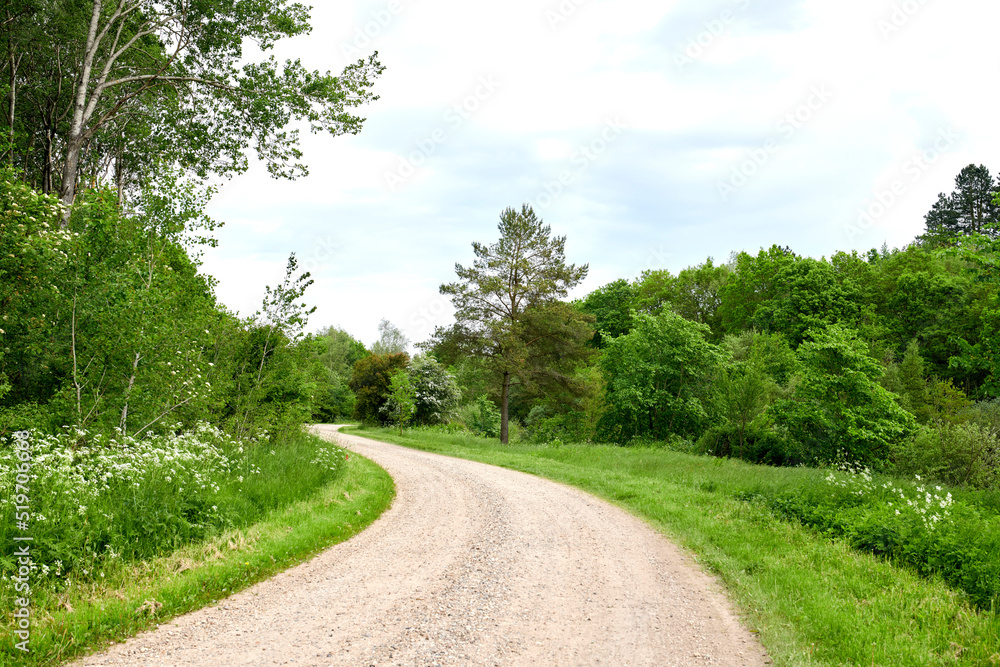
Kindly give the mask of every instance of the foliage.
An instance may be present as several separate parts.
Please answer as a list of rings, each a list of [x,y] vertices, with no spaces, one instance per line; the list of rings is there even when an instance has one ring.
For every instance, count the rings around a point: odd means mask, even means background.
[[[438,329],[435,335],[438,347],[454,347],[465,356],[477,358],[493,374],[500,389],[501,442],[508,442],[508,410],[512,382],[530,382],[546,376],[569,377],[549,365],[553,358],[570,361],[586,356],[579,348],[593,333],[587,330],[587,318],[574,308],[560,306],[557,300],[564,296],[587,275],[588,266],[567,265],[565,261],[565,237],[551,237],[551,228],[543,224],[528,204],[519,211],[509,207],[502,212],[499,225],[501,237],[494,245],[472,244],[476,259],[470,268],[456,263],[457,282],[440,286],[441,293],[450,296],[456,309],[456,323],[451,329]]]
[[[469,425],[474,433],[490,438],[498,438],[500,434],[501,416],[500,412],[493,403],[486,396],[482,396],[476,401],[473,412],[471,412]]]
[[[372,345],[371,352],[377,355],[382,355],[406,353],[409,341],[403,333],[397,327],[387,320],[384,319],[380,321],[378,328],[381,337]]]
[[[803,445],[808,460],[815,462],[831,462],[841,456],[862,464],[884,466],[888,461],[892,444],[910,434],[916,425],[913,416],[898,406],[893,395],[877,383],[883,371],[880,365],[868,355],[866,347],[853,331],[838,325],[831,325],[825,329],[811,332],[810,338],[798,348],[801,370],[791,397],[778,400],[768,412],[775,422]]]
[[[319,423],[329,423],[354,416],[355,396],[349,385],[354,362],[371,354],[362,343],[343,330],[333,327],[326,327],[307,337],[302,346],[306,355],[314,390],[312,401],[312,421]]]
[[[385,401],[380,410],[386,421],[399,427],[401,435],[404,426],[412,420],[416,412],[416,393],[410,379],[407,369],[399,369],[392,373]]]
[[[579,303],[582,311],[594,316],[594,334],[590,342],[592,346],[600,348],[606,345],[607,340],[628,333],[633,325],[632,313],[635,308],[636,288],[625,279],[620,279],[600,287],[589,294]]]
[[[31,520],[33,581],[65,587],[69,580],[92,581],[117,562],[134,562],[161,554],[229,527],[250,525],[272,509],[309,495],[313,490],[337,477],[344,462],[344,451],[318,439],[300,437],[274,449],[264,441],[238,440],[203,422],[181,435],[149,436],[141,439],[119,434],[109,435],[69,429],[59,435],[19,432],[30,454]],[[0,448],[0,539],[10,544],[14,529],[14,489],[19,461],[8,437]],[[0,555],[5,571],[13,564]]]
[[[391,379],[395,372],[405,368],[410,360],[404,352],[386,355],[370,355],[359,360],[354,364],[349,386],[356,396],[355,411],[354,416],[366,423],[385,423],[386,415],[382,411],[390,391]]]
[[[79,174],[110,175],[119,190],[146,183],[155,160],[179,166],[192,173],[229,175],[246,170],[249,163],[246,151],[252,146],[274,176],[292,177],[305,171],[298,146],[298,131],[287,127],[300,122],[314,132],[325,131],[334,136],[358,132],[364,121],[351,110],[377,98],[370,90],[383,69],[375,55],[347,66],[340,75],[307,70],[297,59],[280,63],[268,53],[278,42],[310,32],[308,8],[285,0],[234,3],[214,0],[175,7],[164,3],[89,0],[75,3],[46,3],[18,0],[22,8],[5,16],[0,25],[3,34],[5,80],[14,83],[4,113],[15,140],[9,159],[39,169],[28,175],[47,191],[58,190],[65,205],[73,204]],[[252,42],[261,57],[249,57]]]
[[[625,442],[635,437],[664,438],[671,434],[693,435],[708,424],[709,418],[707,406],[710,382],[723,360],[723,354],[718,348],[705,340],[709,330],[707,326],[688,321],[671,311],[663,311],[659,315],[637,314],[635,327],[632,332],[609,343],[600,361],[601,368],[607,384],[606,411],[601,419],[600,428],[605,437],[618,442]]]
[[[737,458],[753,463],[776,466],[795,466],[803,464],[807,461],[800,444],[786,433],[769,428],[764,424],[751,423],[742,429],[737,425],[729,422],[714,425],[703,432],[698,439],[693,453],[705,454],[716,457]]]
[[[921,427],[914,435],[895,444],[892,453],[892,469],[901,474],[916,475],[953,485],[971,486],[982,489],[1000,489],[1000,439],[994,429],[971,422],[957,424],[939,421]]]
[[[722,319],[720,310],[722,289],[730,278],[732,270],[728,264],[716,265],[709,257],[703,264],[683,269],[674,277],[667,270],[645,271],[635,286],[634,308],[641,311],[656,314],[667,308],[692,321],[708,325],[711,331],[710,339],[717,340],[721,337]]]
[[[446,422],[458,406],[461,396],[461,391],[453,374],[431,356],[422,354],[413,358],[406,370],[414,392],[415,412],[412,420],[418,424],[428,425]]]

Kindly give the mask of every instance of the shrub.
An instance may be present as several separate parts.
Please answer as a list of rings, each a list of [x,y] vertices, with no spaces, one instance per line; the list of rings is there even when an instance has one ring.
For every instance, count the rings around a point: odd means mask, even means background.
[[[356,395],[355,410],[355,417],[369,423],[385,424],[386,417],[381,411],[389,393],[391,377],[394,372],[407,366],[410,358],[404,352],[385,355],[373,355],[360,359],[354,364],[349,385]]]
[[[429,425],[444,423],[453,415],[461,397],[461,391],[453,374],[433,358],[426,355],[418,355],[412,361],[407,370],[414,392],[415,408],[414,423]]]
[[[728,424],[715,426],[705,431],[697,442],[696,452],[721,457],[734,457],[754,463],[776,466],[794,466],[805,462],[800,444],[786,434],[760,426],[753,426],[743,433],[743,440],[741,449],[740,431],[737,425]]]
[[[759,488],[741,497],[761,501],[780,517],[799,521],[827,535],[845,539],[855,548],[865,550],[913,567],[923,575],[939,576],[952,586],[965,592],[974,604],[985,610],[994,609],[1000,600],[1000,518],[981,507],[955,499],[947,489],[929,484],[918,475],[910,482],[887,480],[880,483],[869,469],[844,464],[828,473],[824,483],[791,489]]]
[[[686,320],[671,311],[665,311],[657,316],[637,314],[634,331],[609,341],[600,363],[607,384],[606,410],[600,421],[601,432],[607,439],[623,443],[637,436],[648,436],[663,440],[671,434],[689,436],[697,433],[709,422],[706,406],[710,380],[724,357],[720,350],[705,339],[709,331],[707,326]]]
[[[981,489],[996,489],[1000,480],[1000,441],[995,430],[975,423],[959,423],[939,422],[920,428],[918,432],[895,447],[892,456],[893,470],[903,474],[916,474],[951,484],[972,486]]]
[[[474,408],[471,412],[468,425],[476,433],[483,436],[493,438],[498,438],[500,433],[501,414],[495,405],[485,396],[481,396],[477,401]]]

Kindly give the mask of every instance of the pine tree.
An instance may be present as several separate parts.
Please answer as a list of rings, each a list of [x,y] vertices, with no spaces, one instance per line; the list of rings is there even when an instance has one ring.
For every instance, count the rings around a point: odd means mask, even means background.
[[[950,195],[940,194],[937,200],[925,217],[926,237],[938,240],[944,240],[974,234],[985,234],[996,238],[1000,231],[993,226],[1000,221],[1000,207],[993,200],[1000,186],[985,166],[970,164],[959,173],[955,180],[956,188]]]

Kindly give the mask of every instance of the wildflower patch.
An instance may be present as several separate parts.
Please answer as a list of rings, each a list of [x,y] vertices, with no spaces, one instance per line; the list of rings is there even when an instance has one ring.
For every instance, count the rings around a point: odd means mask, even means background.
[[[781,518],[797,520],[831,537],[845,539],[855,548],[879,555],[913,568],[924,576],[939,576],[952,587],[965,592],[972,603],[983,609],[996,608],[1000,602],[1000,517],[958,500],[940,486],[929,484],[918,476],[909,482],[880,481],[869,468],[842,464],[826,474],[824,483],[794,490],[762,490],[741,494],[742,499],[762,502]]]

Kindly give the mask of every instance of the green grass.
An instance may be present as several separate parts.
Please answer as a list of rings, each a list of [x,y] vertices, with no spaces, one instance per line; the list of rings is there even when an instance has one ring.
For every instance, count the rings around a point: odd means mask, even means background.
[[[33,593],[30,653],[26,655],[13,648],[12,626],[6,620],[1,632],[0,664],[53,665],[122,640],[183,613],[210,604],[307,559],[331,545],[341,542],[363,530],[385,510],[394,495],[394,484],[386,472],[366,458],[351,454],[343,470],[330,482],[301,499],[272,510],[252,524],[228,530],[163,556],[110,569],[100,582],[73,583],[60,592],[41,590]]]
[[[993,613],[976,610],[965,596],[942,583],[851,548],[844,540],[827,538],[808,528],[776,518],[763,504],[740,501],[735,496],[765,489],[783,492],[821,483],[826,471],[801,468],[785,469],[751,465],[738,461],[693,456],[654,448],[627,448],[591,445],[544,446],[523,444],[502,446],[494,440],[415,429],[402,436],[388,429],[350,429],[358,435],[519,470],[576,486],[617,504],[639,516],[694,554],[697,561],[720,578],[750,629],[756,632],[777,665],[920,665],[1000,665],[1000,619]]]

